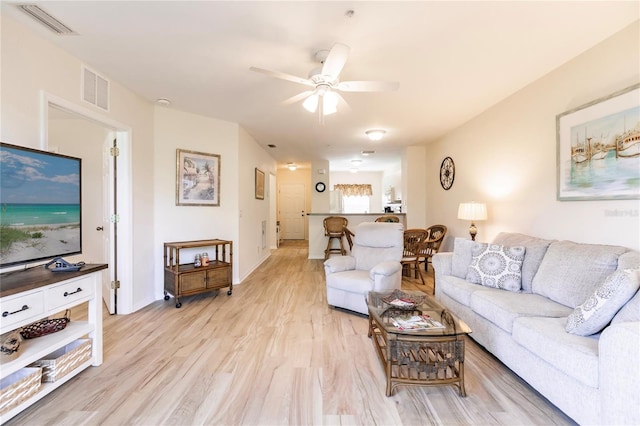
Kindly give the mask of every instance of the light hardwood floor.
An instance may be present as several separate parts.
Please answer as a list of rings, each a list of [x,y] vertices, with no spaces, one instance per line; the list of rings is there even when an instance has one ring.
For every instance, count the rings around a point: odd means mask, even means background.
[[[321,260],[308,260],[306,244],[294,241],[285,243],[227,297],[226,290],[184,298],[182,308],[176,310],[174,301],[158,301],[131,315],[104,317],[104,365],[87,370],[7,423],[11,425],[64,425],[313,425],[564,425],[574,423],[469,338],[466,348],[465,377],[467,398],[459,397],[456,387],[398,387],[393,396],[386,397],[383,370],[367,333],[367,319],[363,316],[328,307],[325,300],[324,274]],[[417,279],[403,278],[403,288],[432,291],[433,277],[430,266],[426,288]]]

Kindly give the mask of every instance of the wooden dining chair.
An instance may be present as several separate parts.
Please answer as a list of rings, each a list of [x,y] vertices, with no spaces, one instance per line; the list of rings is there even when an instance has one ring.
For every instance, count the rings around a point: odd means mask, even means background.
[[[399,219],[397,216],[393,215],[384,215],[375,219],[375,222],[384,222],[399,223]]]
[[[442,243],[447,232],[447,227],[443,225],[434,225],[427,228],[426,230],[428,233],[428,238],[424,242],[420,256],[420,263],[426,264],[424,268],[426,272],[428,269],[428,263],[431,263],[432,258],[439,250]]]
[[[420,277],[423,285],[425,285],[424,277],[420,268],[419,263],[423,249],[423,245],[428,236],[428,232],[424,229],[408,229],[404,231],[404,244],[403,257],[401,261],[404,270],[405,270],[409,273],[413,270],[415,279],[416,278]]]

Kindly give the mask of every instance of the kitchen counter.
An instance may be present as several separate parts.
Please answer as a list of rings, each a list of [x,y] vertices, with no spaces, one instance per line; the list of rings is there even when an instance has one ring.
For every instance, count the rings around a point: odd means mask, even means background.
[[[385,215],[393,215],[397,216],[402,224],[406,227],[406,213],[306,213],[309,217],[309,259],[324,259],[324,254],[327,244],[327,238],[324,234],[324,227],[323,222],[324,218],[331,216],[338,216],[345,217],[348,221],[348,228],[354,232],[357,225],[363,222],[373,222],[378,217]],[[344,244],[348,251],[348,245],[345,238]]]

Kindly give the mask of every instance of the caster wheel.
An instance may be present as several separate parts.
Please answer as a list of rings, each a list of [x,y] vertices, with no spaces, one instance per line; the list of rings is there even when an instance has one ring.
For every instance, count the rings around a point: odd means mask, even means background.
[[[181,308],[182,304],[183,303],[178,302],[177,304],[176,302],[176,308]]]
[[[227,292],[227,293],[229,296],[232,295],[232,291],[230,290],[228,291]]]
[[[170,299],[170,296],[169,295],[165,295],[164,298],[165,301]]]

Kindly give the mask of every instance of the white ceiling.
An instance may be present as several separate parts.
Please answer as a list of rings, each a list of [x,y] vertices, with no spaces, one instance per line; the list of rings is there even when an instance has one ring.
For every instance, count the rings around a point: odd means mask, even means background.
[[[398,165],[402,146],[429,143],[640,18],[639,1],[415,1],[411,2],[341,1],[258,2],[240,1],[34,1],[80,35],[57,36],[16,9],[14,1],[2,1],[2,12],[32,27],[38,33],[70,52],[96,71],[152,101],[161,98],[171,99],[171,108],[240,123],[278,162],[305,162],[321,159],[330,160],[331,170],[348,170],[351,159],[364,159],[361,170],[380,170]],[[282,105],[282,101],[308,88],[248,70],[252,66],[280,71],[306,78],[310,70],[318,65],[313,59],[315,51],[329,48],[337,41],[351,46],[351,53],[340,80],[389,80],[401,83],[398,92],[342,94],[352,109],[328,116],[322,126],[317,116],[304,110],[300,104]],[[386,128],[387,136],[376,144],[367,140],[364,131],[371,128]],[[375,149],[377,154],[365,158],[360,155],[362,149]],[[346,10],[354,10],[353,17],[346,16]]]

